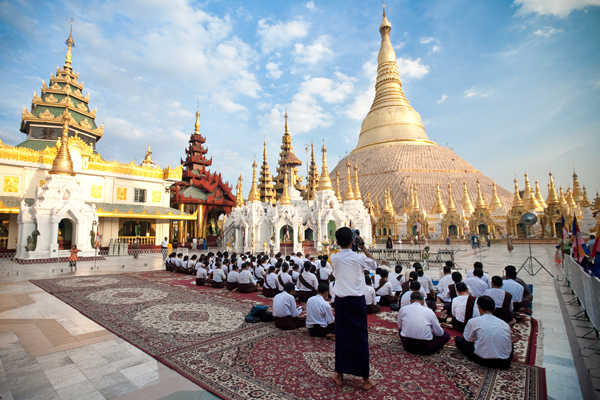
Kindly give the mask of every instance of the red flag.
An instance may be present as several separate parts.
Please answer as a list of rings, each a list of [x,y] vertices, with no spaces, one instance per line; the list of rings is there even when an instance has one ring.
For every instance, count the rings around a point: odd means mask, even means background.
[[[573,238],[573,258],[579,262],[583,262],[584,256],[589,254],[589,250],[586,245],[580,230],[577,223],[577,219],[574,213],[573,222],[572,232]]]
[[[416,231],[419,232],[420,232],[421,228],[421,224],[419,219],[417,219],[417,226],[416,224],[417,228]]]

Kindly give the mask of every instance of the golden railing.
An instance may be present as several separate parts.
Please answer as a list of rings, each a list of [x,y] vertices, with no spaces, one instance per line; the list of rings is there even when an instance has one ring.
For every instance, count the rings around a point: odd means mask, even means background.
[[[134,240],[137,239],[137,243],[146,245],[149,244],[155,244],[155,236],[145,236],[141,237],[131,236],[120,236],[118,237],[119,241],[126,240],[128,244],[134,244]]]

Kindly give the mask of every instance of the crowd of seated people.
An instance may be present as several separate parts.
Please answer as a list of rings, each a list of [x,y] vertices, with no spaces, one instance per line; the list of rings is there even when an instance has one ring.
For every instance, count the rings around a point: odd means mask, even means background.
[[[426,356],[442,349],[450,338],[445,329],[451,329],[464,334],[456,339],[457,347],[469,358],[482,365],[497,368],[509,368],[513,353],[509,324],[518,323],[519,313],[531,313],[532,296],[528,285],[518,277],[515,266],[507,266],[503,277],[498,276],[488,277],[479,261],[465,278],[455,269],[453,261],[448,261],[443,268],[443,275],[435,287],[431,277],[425,273],[422,265],[417,262],[403,275],[403,265],[396,265],[394,269],[380,268],[374,263],[373,268],[365,269],[365,297],[368,314],[380,313],[382,306],[398,311],[398,324],[400,339],[406,351]],[[166,260],[166,269],[178,273],[195,274],[197,286],[207,286],[245,293],[257,292],[268,298],[273,298],[273,314],[276,327],[286,330],[307,326],[310,335],[335,339],[335,326],[332,306],[335,295],[335,273],[326,256],[311,256],[298,253],[283,257],[280,252],[271,258],[267,254],[210,253],[188,257],[172,252]],[[297,304],[306,304],[306,317],[300,316],[303,308]],[[438,304],[442,311],[436,314]]]

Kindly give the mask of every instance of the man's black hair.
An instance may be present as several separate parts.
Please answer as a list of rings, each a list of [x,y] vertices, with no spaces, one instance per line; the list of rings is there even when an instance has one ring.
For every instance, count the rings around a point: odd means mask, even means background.
[[[336,231],[335,236],[338,245],[343,248],[350,246],[352,244],[353,236],[352,231],[350,228],[346,227],[342,227]]]
[[[410,295],[410,300],[413,301],[423,301],[424,299],[423,294],[418,291],[413,291]]]
[[[322,294],[328,291],[329,289],[329,285],[326,283],[320,283],[317,290],[319,294]]]
[[[410,282],[410,290],[413,291],[419,291],[421,288],[421,283],[415,280]]]
[[[455,284],[456,288],[456,291],[459,292],[466,292],[467,290],[467,285],[463,282],[459,282]]]
[[[502,287],[503,283],[503,281],[501,277],[499,276],[493,276],[491,279],[492,286],[493,285],[499,287],[499,288]]]
[[[284,291],[288,293],[291,293],[294,289],[295,291],[295,285],[293,283],[289,282],[283,286]]]
[[[485,295],[480,297],[477,300],[477,305],[484,311],[493,312],[495,309],[495,301],[489,296]]]
[[[462,274],[460,272],[456,271],[452,273],[452,280],[456,283],[461,282],[462,280]]]

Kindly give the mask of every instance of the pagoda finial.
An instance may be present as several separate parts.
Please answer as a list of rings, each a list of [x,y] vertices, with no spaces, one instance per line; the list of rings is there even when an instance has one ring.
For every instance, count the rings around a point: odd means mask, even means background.
[[[559,194],[560,192],[560,196],[559,200],[561,205],[564,206],[568,207],[568,203],[567,203],[563,189],[562,185],[561,187],[560,185]]]
[[[200,134],[200,115],[199,110],[198,108],[196,114],[195,129],[194,133],[196,134]]]
[[[448,195],[449,197],[447,209],[449,213],[451,211],[456,211],[455,205],[453,200],[452,189],[452,183],[449,183],[448,186]]]
[[[241,172],[239,177],[238,180],[236,188],[237,189],[236,196],[236,200],[235,207],[243,207],[245,203],[244,204],[243,193],[242,182],[243,180]]]
[[[336,189],[335,194],[337,199],[340,204],[342,203],[342,199],[340,191],[340,186],[339,181],[340,175],[339,171],[336,171]]]
[[[477,192],[476,209],[481,208],[479,209],[487,208],[487,203],[486,203],[482,193],[481,188],[480,180],[478,178],[477,180]]]
[[[567,204],[568,204],[572,212],[573,210],[578,208],[578,204],[575,201],[570,187],[569,186],[565,195],[565,199],[567,200]]]
[[[538,180],[536,178],[535,185],[535,195],[537,202],[542,209],[547,207],[547,205],[543,198],[541,194],[541,190],[540,189]]]
[[[53,161],[52,168],[49,172],[49,174],[58,174],[74,176],[76,175],[73,169],[73,164],[70,153],[68,149],[68,135],[70,115],[66,108],[64,114],[62,115],[63,121],[63,128],[62,133],[61,144],[56,156]]]
[[[322,169],[321,176],[319,180],[319,184],[318,191],[325,190],[333,190],[332,183],[328,172],[326,154],[327,151],[324,140],[323,142],[322,153],[323,153],[322,160]]]
[[[548,197],[546,201],[547,205],[559,203],[559,198],[558,198],[555,186],[552,172],[550,170],[549,174],[549,178],[550,182],[549,181]]]
[[[67,53],[66,55],[65,68],[68,69],[73,69],[71,68],[72,56],[72,48],[76,47],[75,46],[75,43],[72,36],[73,18],[71,18],[70,25],[71,25],[70,30],[70,34],[68,38],[65,43],[68,47]]]
[[[257,188],[257,171],[256,173],[257,166],[256,159],[254,159],[254,161],[252,165],[253,171],[253,175],[251,187],[248,199],[248,201],[260,201],[260,197]]]
[[[273,204],[276,200],[276,196],[267,159],[266,140],[263,144],[263,163],[261,167],[260,180],[260,184],[258,185],[260,198],[261,201]]]
[[[378,198],[378,196],[377,195],[375,199],[374,210],[374,216],[379,217],[381,214]]]
[[[592,208],[596,211],[600,211],[600,196],[598,191],[597,190],[596,195],[594,202],[594,207]]]
[[[583,202],[583,194],[581,190],[580,184],[578,180],[578,177],[574,169],[573,176],[573,190],[572,194],[574,202],[578,205]]]
[[[581,205],[581,206],[586,208],[591,206],[592,204],[589,199],[587,193],[585,185],[583,185],[582,191],[583,195],[583,199]]]
[[[287,110],[286,108],[285,119],[285,133],[288,134],[289,134],[288,119],[288,115]]]
[[[344,201],[350,201],[355,200],[354,194],[352,188],[351,180],[350,165],[349,159],[347,157],[347,165],[346,163],[347,171],[347,185],[345,197]]]
[[[148,144],[148,148],[147,149],[146,154],[142,163],[143,164],[153,164],[151,148],[150,150],[150,144]]]
[[[362,196],[360,191],[358,177],[358,169],[356,161],[354,164],[354,196],[355,200],[362,200]]]
[[[387,18],[385,9],[386,5],[384,3],[383,6],[383,16],[382,23],[380,26],[379,30],[382,36],[383,39],[384,35],[389,35],[389,33],[391,29],[391,24]]]
[[[318,168],[316,164],[314,150],[314,145],[315,144],[311,143],[311,160],[308,173],[306,190],[304,194],[305,199],[309,200],[313,200],[315,195],[318,190],[319,180],[319,175]]]
[[[521,197],[519,193],[518,185],[518,181],[516,177],[514,179],[514,193],[513,204],[513,208],[518,207],[522,207],[523,205],[523,201],[522,203]]]
[[[283,192],[280,201],[280,205],[291,205],[291,199],[289,195],[288,186],[288,174],[286,171],[284,174],[284,181]]]
[[[440,188],[439,184],[439,180],[436,184],[436,201],[433,208],[431,212],[433,214],[438,213],[442,214],[446,213],[446,209],[442,201]]]
[[[498,211],[502,209],[503,205],[498,195],[497,190],[496,184],[497,183],[493,182],[493,193],[491,202],[490,207],[490,211],[493,212]]]
[[[418,213],[420,213],[421,212],[419,202],[417,188],[415,184],[414,187],[414,199],[415,197],[414,204],[414,211]]]
[[[466,181],[464,181],[463,184],[463,190],[462,207],[464,212],[472,213],[474,212],[474,208],[470,198],[468,192]]]

